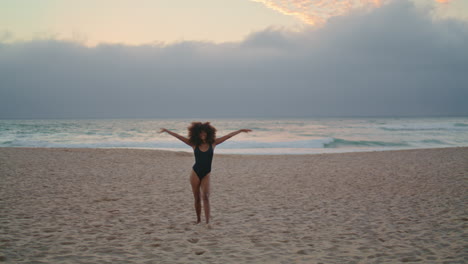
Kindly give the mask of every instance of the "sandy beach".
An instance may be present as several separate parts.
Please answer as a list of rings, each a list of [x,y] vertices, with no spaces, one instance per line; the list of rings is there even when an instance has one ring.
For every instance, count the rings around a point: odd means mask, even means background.
[[[223,155],[215,154],[211,179],[212,230],[203,225],[194,225],[195,217],[189,175],[194,159],[191,153],[125,149],[76,149],[0,148],[0,261],[7,263],[406,263],[467,263],[467,233],[468,147],[314,155]]]

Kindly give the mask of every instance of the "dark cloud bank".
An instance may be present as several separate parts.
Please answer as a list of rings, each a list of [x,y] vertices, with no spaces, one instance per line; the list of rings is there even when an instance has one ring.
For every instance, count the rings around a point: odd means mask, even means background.
[[[250,35],[243,42],[219,44],[195,42],[185,42],[169,45],[145,45],[139,46],[105,45],[89,48],[76,43],[56,40],[38,40],[12,44],[0,43],[0,118],[104,118],[199,117],[203,118],[226,117],[305,117],[328,116],[431,116],[468,115],[468,26],[466,22],[452,20],[432,21],[428,10],[418,10],[407,1],[398,1],[368,13],[361,13],[332,19],[324,28],[293,33],[272,29]]]

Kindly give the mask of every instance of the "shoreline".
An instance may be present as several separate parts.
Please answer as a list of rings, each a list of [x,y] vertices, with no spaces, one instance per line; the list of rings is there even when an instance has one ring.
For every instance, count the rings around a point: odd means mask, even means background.
[[[261,156],[308,156],[312,155],[333,154],[344,154],[363,153],[386,152],[413,151],[431,150],[448,149],[461,149],[465,148],[468,149],[468,146],[453,146],[451,147],[433,147],[425,148],[427,147],[417,148],[387,149],[365,150],[354,151],[356,150],[349,150],[341,152],[340,150],[336,149],[329,148],[329,150],[335,150],[338,152],[328,152],[306,153],[277,153],[267,154],[263,153],[255,154],[250,153],[246,154],[242,153],[220,153],[215,151],[215,156],[254,156],[252,157]],[[136,148],[118,147],[96,148],[82,148],[84,147],[77,148],[55,147],[0,147],[0,151],[3,149],[14,149],[37,150],[66,150],[64,151],[73,150],[88,150],[92,151],[99,150],[115,150],[144,151],[152,151],[166,153],[178,153],[189,154],[193,156],[193,151],[187,148],[187,150],[164,149],[148,148]]]
[[[467,221],[468,147],[296,155],[238,155],[216,154],[213,161],[211,188],[212,230],[202,225],[194,225],[193,197],[189,182],[190,169],[194,162],[192,153],[133,149],[108,149],[0,148],[0,259],[6,263],[155,263],[400,263],[409,262],[432,263],[464,263],[466,242],[464,235]]]

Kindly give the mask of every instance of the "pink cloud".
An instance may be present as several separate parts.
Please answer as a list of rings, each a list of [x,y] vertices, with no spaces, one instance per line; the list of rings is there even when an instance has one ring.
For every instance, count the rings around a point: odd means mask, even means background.
[[[330,17],[344,15],[355,9],[364,8],[373,8],[381,6],[383,0],[312,0],[251,0],[253,1],[262,3],[269,8],[284,14],[296,17],[305,23],[312,25],[320,25],[325,23]]]

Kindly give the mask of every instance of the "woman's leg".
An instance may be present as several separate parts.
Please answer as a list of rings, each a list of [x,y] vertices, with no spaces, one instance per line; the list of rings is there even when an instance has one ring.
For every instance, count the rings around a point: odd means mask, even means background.
[[[193,193],[195,202],[195,209],[197,217],[197,224],[201,222],[201,206],[200,187],[200,181],[196,173],[192,170],[190,177],[190,181],[192,188]]]
[[[205,215],[206,222],[207,224],[209,223],[210,215],[210,204],[209,200],[210,190],[210,173],[203,177],[203,178],[200,185],[201,185],[201,193]]]

